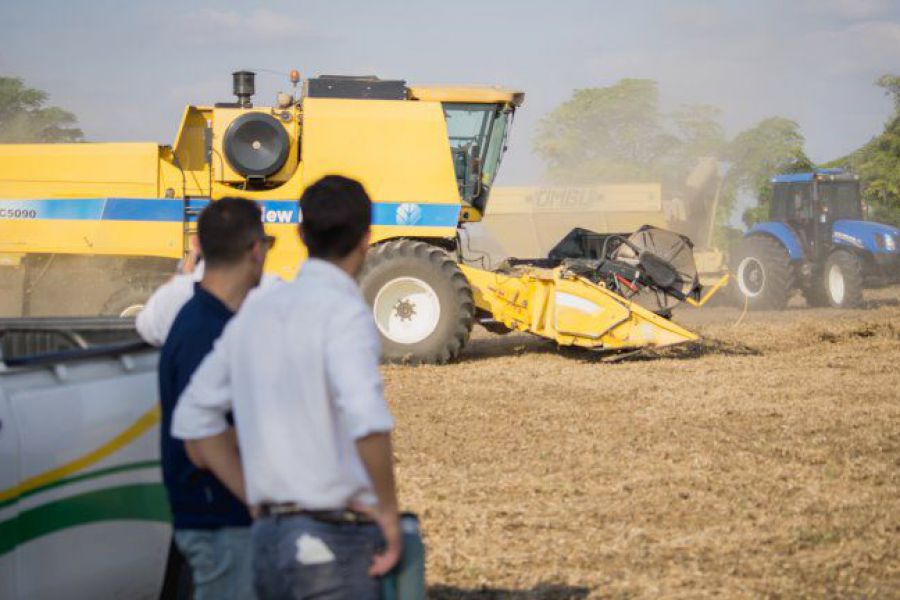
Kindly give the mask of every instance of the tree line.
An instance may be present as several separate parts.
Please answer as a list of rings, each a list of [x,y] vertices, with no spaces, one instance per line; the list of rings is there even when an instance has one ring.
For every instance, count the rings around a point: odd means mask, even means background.
[[[647,79],[624,79],[611,86],[580,89],[541,120],[533,140],[534,151],[544,160],[548,177],[553,182],[575,184],[642,182],[660,182],[665,189],[677,189],[683,185],[693,167],[704,157],[714,157],[724,168],[717,218],[720,223],[726,223],[734,212],[739,194],[752,194],[758,203],[741,215],[747,225],[765,218],[771,193],[770,179],[776,174],[808,171],[819,166],[842,166],[859,174],[863,182],[863,193],[873,219],[900,225],[900,76],[884,76],[876,83],[894,98],[894,111],[883,132],[857,151],[823,165],[815,165],[806,154],[804,137],[799,125],[793,120],[778,116],[769,117],[729,139],[720,122],[722,113],[718,108],[701,104],[683,106],[667,114],[660,108],[658,83]]]

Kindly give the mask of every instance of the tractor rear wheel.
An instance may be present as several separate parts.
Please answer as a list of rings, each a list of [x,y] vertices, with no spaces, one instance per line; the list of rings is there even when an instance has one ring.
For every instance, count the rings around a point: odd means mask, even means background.
[[[779,310],[785,307],[793,287],[793,273],[788,253],[782,245],[774,239],[764,236],[753,236],[743,240],[736,251],[732,269],[734,274],[736,295],[740,303],[746,302],[750,309],[761,310]]]
[[[475,309],[470,285],[453,258],[440,248],[423,242],[411,240],[394,240],[372,247],[359,278],[361,288],[366,299],[373,308],[374,317],[382,339],[384,359],[389,362],[428,363],[443,364],[456,358],[468,340],[474,321]]]
[[[832,253],[826,261],[823,271],[821,284],[828,302],[833,308],[855,308],[862,304],[863,279],[862,266],[859,256],[844,250],[837,250]]]

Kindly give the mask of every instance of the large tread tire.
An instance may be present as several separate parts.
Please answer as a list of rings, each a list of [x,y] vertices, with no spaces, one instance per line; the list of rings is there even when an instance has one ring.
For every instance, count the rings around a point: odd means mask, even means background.
[[[825,263],[821,279],[821,284],[828,304],[834,308],[856,308],[862,305],[864,281],[862,260],[855,254],[845,250],[836,250],[830,254]],[[839,290],[836,290],[836,277],[841,279]]]
[[[153,284],[148,281],[138,281],[132,283],[127,287],[121,289],[111,295],[104,304],[99,313],[103,316],[113,316],[125,318],[134,318],[143,308],[149,298],[154,292],[158,286]]]
[[[735,280],[733,287],[738,301],[742,306],[745,301],[751,310],[780,310],[785,308],[794,286],[794,275],[789,256],[783,245],[776,240],[767,236],[752,236],[742,241],[735,252],[732,268]]]
[[[475,309],[471,287],[454,259],[442,249],[424,242],[404,239],[389,241],[373,247],[359,276],[360,286],[367,301],[372,307],[382,340],[383,358],[386,362],[418,364],[444,364],[455,359],[468,341],[474,323]],[[425,337],[409,342],[391,338],[386,333],[385,310],[392,314],[394,309],[378,295],[401,279],[411,279],[429,286],[439,306],[439,316],[433,324],[426,322],[423,329]],[[420,318],[425,312],[421,310],[410,318]],[[391,297],[388,290],[385,297]],[[406,298],[399,301],[406,303]]]

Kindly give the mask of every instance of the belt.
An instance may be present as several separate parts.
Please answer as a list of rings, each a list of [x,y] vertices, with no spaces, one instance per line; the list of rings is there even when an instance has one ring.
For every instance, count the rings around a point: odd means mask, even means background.
[[[308,510],[295,503],[267,503],[259,506],[259,516],[267,517],[306,516],[318,521],[333,524],[367,524],[374,523],[373,519],[365,514],[347,509],[329,510]]]

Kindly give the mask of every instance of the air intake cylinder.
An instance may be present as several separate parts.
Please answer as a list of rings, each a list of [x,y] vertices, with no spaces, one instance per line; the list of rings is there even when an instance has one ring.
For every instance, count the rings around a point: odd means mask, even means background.
[[[252,108],[251,98],[255,92],[255,73],[250,71],[239,71],[233,73],[233,94],[237,97],[238,103],[242,108]]]

